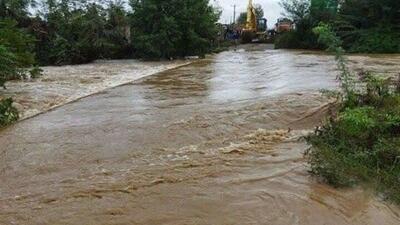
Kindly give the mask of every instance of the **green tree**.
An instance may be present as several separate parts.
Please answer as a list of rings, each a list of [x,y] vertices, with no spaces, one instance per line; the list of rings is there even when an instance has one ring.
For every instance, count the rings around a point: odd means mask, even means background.
[[[383,25],[391,25],[396,28],[400,28],[400,1],[394,0],[385,0],[381,1],[367,0],[347,0],[343,2],[340,8],[340,16],[347,21],[358,28],[364,29],[365,28],[370,28]]]
[[[102,57],[103,49],[107,41],[105,37],[106,13],[102,7],[103,6],[93,3],[86,6],[86,9],[74,22],[76,28],[80,28],[80,31],[77,31],[78,36],[77,47],[81,52],[86,61],[91,61]]]
[[[238,18],[236,22],[237,22],[237,24],[241,25],[245,25],[247,20],[247,12],[244,12],[240,13]]]
[[[0,20],[0,45],[4,46],[15,55],[17,62],[20,67],[28,67],[34,64],[34,54],[32,53],[34,45],[33,46],[34,39],[29,35],[21,29],[18,28],[16,22],[7,18],[6,20]]]
[[[217,33],[216,23],[219,18],[219,13],[214,8],[210,6],[208,0],[131,0],[130,4],[133,10],[131,17],[131,25],[133,30],[132,39],[137,56],[149,58],[163,58],[180,57],[190,55],[202,55],[211,50],[211,44]]]
[[[353,52],[370,52],[391,53],[400,52],[400,2],[396,0],[372,1],[374,0],[347,0],[341,4],[337,18],[336,18],[334,27],[336,31],[344,41],[343,46],[347,49]]]
[[[259,4],[255,4],[254,7],[255,12],[257,20],[258,19],[262,19],[264,16],[264,11],[261,5]]]
[[[309,15],[310,9],[310,0],[283,0],[280,2],[280,6],[284,9],[284,13],[282,13],[282,15],[288,18],[289,18],[296,23],[297,23],[303,20]]]
[[[9,80],[14,77],[17,77],[19,74],[19,72],[15,55],[8,51],[6,47],[0,45],[0,87],[1,87],[5,88],[5,84],[7,80]]]
[[[329,22],[333,20],[336,16],[338,11],[339,1],[340,0],[311,0],[310,10],[311,16],[312,16],[314,20],[316,20],[320,22]]]
[[[313,33],[312,28],[318,25],[319,21],[313,18],[311,14],[311,0],[282,0],[280,4],[285,11],[283,15],[293,20],[296,26],[295,30],[285,33],[279,36],[275,40],[275,48],[294,48],[317,49],[321,48],[321,44],[319,44],[317,40],[317,36]]]
[[[130,36],[131,31],[127,14],[122,1],[117,1],[109,4],[108,8],[106,9],[107,13],[107,20],[105,26],[105,35],[107,40],[103,54],[104,57],[109,58],[123,58],[131,55],[132,50]]]
[[[21,71],[18,67],[16,56],[9,51],[6,47],[0,45],[0,87],[5,88],[5,82],[13,77],[19,76]],[[0,127],[8,125],[18,120],[19,116],[17,109],[12,106],[13,100],[10,98],[4,99],[0,97]]]
[[[0,3],[0,18],[9,18],[13,19],[18,20],[26,18],[29,14],[28,9],[31,5],[32,7],[36,5],[36,1],[34,0],[1,0]]]
[[[4,20],[0,20],[0,38],[1,54],[2,62],[0,78],[0,86],[4,86],[5,81],[13,79],[18,79],[27,77],[30,71],[31,76],[36,76],[39,71],[36,69],[30,69],[34,66],[35,62],[33,51],[34,47],[34,39],[23,30],[17,27],[17,22],[10,19],[6,19]]]
[[[59,65],[84,63],[101,58],[122,58],[130,56],[130,52],[131,46],[129,38],[129,23],[124,6],[122,1],[111,2],[105,5],[101,0],[96,3],[76,0],[63,0],[59,1],[49,0],[42,6],[41,13],[46,20],[42,29],[46,36],[41,36],[37,37],[40,41],[38,50],[41,64],[55,64]]]
[[[324,47],[316,42],[315,34],[310,31],[321,22],[330,23],[337,34],[338,34],[343,42],[343,47],[347,50],[352,52],[389,53],[400,52],[400,1],[396,0],[385,0],[381,1],[371,0],[347,0],[343,1],[337,0],[282,0],[281,4],[285,11],[285,15],[295,21],[296,25],[296,30],[287,34],[282,37],[277,38],[277,47],[307,48]]]

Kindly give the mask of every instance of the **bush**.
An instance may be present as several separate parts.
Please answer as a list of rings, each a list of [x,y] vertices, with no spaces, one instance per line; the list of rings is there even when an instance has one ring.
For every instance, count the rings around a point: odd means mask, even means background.
[[[291,31],[282,34],[275,38],[275,48],[280,49],[282,48],[291,49],[301,48],[301,44],[297,34],[295,31]]]
[[[400,33],[394,31],[389,27],[385,28],[382,28],[363,30],[358,31],[359,38],[352,44],[349,50],[350,52],[373,53],[396,53],[400,52]]]
[[[19,61],[17,56],[8,50],[9,49],[1,45],[0,46],[0,87],[6,88],[5,83],[9,80],[25,78],[29,75],[32,78],[36,78],[41,75],[42,71],[39,67],[33,67],[32,69],[22,68],[19,66],[21,65]]]
[[[6,88],[5,87],[5,85],[6,81],[19,76],[19,71],[17,67],[16,56],[10,52],[9,53],[8,49],[1,45],[0,46],[0,87]]]
[[[360,105],[353,108],[344,107],[339,113],[326,124],[320,128],[313,134],[307,137],[307,142],[313,146],[308,155],[308,159],[313,173],[322,177],[330,184],[337,186],[349,186],[359,184],[364,184],[371,185],[387,197],[399,203],[400,203],[400,173],[400,107],[386,104],[374,104],[375,101],[370,101],[369,95],[367,93],[358,95]],[[378,96],[384,101],[391,102],[400,100],[400,93],[396,92],[391,92],[386,96]]]
[[[293,31],[288,32],[278,35],[278,36],[275,40],[275,48],[280,49],[321,49],[322,47],[317,41],[317,37],[313,34],[311,30],[310,31],[306,33],[302,33],[295,30]]]
[[[300,49],[321,49],[325,46],[318,42],[318,36],[311,30],[315,25],[315,21],[310,17],[304,19],[297,23],[296,29],[285,33],[279,34],[275,40],[275,48]]]
[[[400,204],[400,101],[400,77],[396,82],[366,73],[362,73],[357,82],[349,82],[355,80],[347,70],[340,43],[328,26],[324,25],[314,30],[319,33],[321,39],[332,51],[336,52],[339,68],[342,68],[341,78],[343,90],[338,99],[340,103],[336,114],[329,118],[328,122],[316,129],[316,132],[306,137],[307,142],[312,146],[307,155],[310,166],[311,172],[321,177],[328,183],[337,187],[344,186],[351,186],[359,184],[372,186],[385,197]]]
[[[19,119],[19,115],[17,109],[12,106],[13,101],[11,98],[7,98],[7,99],[0,100],[0,127],[8,125],[18,120]]]

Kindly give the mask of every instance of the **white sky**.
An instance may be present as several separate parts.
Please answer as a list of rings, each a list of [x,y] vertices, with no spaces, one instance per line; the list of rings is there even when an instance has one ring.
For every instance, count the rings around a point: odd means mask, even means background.
[[[236,10],[236,16],[238,16],[241,12],[245,12],[247,8],[248,0],[209,0],[214,5],[220,6],[223,10],[222,15],[220,21],[222,23],[228,23],[232,21],[233,15],[233,5],[235,4],[237,5]],[[273,27],[279,17],[281,17],[282,8],[279,5],[280,0],[253,0],[254,4],[261,4],[264,10],[265,17],[268,21],[268,25],[271,29]]]

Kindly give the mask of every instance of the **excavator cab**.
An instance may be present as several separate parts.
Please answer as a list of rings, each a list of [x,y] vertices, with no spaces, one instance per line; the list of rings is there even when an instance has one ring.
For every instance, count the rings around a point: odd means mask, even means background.
[[[248,4],[247,13],[247,20],[245,28],[242,30],[242,34],[241,37],[242,43],[261,42],[266,40],[267,38],[267,21],[265,18],[259,19],[257,19],[256,13],[253,4],[253,0],[249,0]]]
[[[253,29],[246,30],[246,29],[242,31],[242,33],[241,37],[242,43],[261,42],[263,42],[267,40],[268,35],[267,19],[263,18],[262,19],[258,19],[256,22],[256,27]]]
[[[263,18],[262,19],[258,19],[257,24],[257,32],[266,32],[267,30],[267,19]]]

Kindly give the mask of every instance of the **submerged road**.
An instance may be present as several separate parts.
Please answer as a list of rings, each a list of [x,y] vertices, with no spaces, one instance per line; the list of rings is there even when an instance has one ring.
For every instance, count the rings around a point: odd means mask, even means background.
[[[329,109],[329,100],[321,96],[319,89],[337,89],[335,66],[332,57],[308,52],[271,50],[265,45],[243,46],[236,51],[228,51],[190,65],[151,76],[123,86],[108,90],[22,122],[0,131],[0,224],[97,224],[147,224],[190,225],[199,224],[222,225],[243,225],[258,224],[287,225],[298,224],[307,225],[376,224],[395,225],[400,223],[400,208],[378,200],[373,194],[358,189],[339,190],[328,187],[309,175],[303,155],[308,146],[299,138],[319,124]]]

